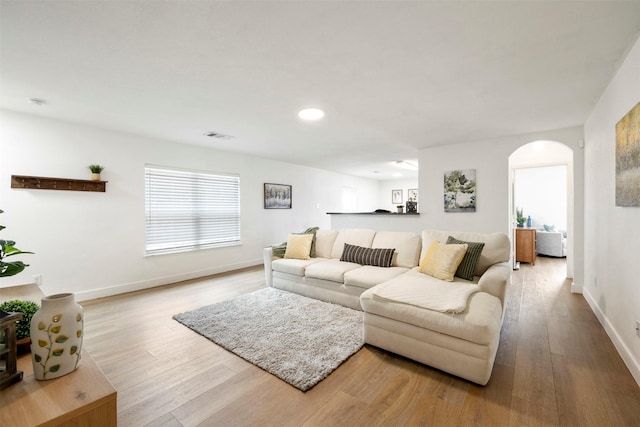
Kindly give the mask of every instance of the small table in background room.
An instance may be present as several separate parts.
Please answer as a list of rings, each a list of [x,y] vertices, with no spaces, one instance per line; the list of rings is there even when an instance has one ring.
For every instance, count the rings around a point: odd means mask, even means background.
[[[516,262],[528,262],[535,266],[536,256],[536,228],[516,228],[515,238],[516,242]]]

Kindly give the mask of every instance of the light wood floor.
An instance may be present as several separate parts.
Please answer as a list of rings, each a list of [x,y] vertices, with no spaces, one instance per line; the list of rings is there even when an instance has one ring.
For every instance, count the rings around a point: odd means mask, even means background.
[[[226,299],[264,287],[263,269],[254,269],[85,303],[85,346],[118,391],[119,426],[271,425],[284,426],[454,425],[509,426],[541,425],[586,426],[640,426],[640,390],[582,296],[570,293],[563,260],[539,257],[535,267],[525,265],[513,274],[499,351],[491,380],[485,388],[367,345],[310,391],[304,393],[221,348],[172,320],[171,315]]]

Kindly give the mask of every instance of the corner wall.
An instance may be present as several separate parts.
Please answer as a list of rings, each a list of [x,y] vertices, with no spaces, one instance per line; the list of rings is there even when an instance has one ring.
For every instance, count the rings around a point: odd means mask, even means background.
[[[640,319],[640,282],[637,265],[640,247],[640,208],[615,207],[615,124],[640,101],[640,39],[630,51],[621,67],[601,97],[585,124],[585,276],[583,293],[637,381],[640,385],[640,339],[635,332],[635,321]]]
[[[0,224],[7,226],[0,236],[14,240],[20,249],[36,253],[18,258],[31,265],[18,276],[0,279],[0,287],[33,282],[33,275],[42,274],[44,294],[74,292],[79,300],[111,295],[208,275],[262,263],[262,247],[282,242],[289,232],[301,231],[310,226],[330,227],[330,217],[325,212],[340,210],[342,186],[358,188],[358,210],[374,210],[379,200],[379,182],[297,165],[79,125],[4,110],[0,110],[0,209],[5,211],[0,217]],[[177,254],[145,257],[144,168],[145,163],[239,174],[241,181],[241,221],[242,245]],[[88,165],[94,163],[106,165],[101,178],[108,181],[106,193],[10,189],[11,174],[68,178],[89,179]],[[263,186],[264,182],[291,184],[293,188],[293,208],[289,210],[263,210]]]

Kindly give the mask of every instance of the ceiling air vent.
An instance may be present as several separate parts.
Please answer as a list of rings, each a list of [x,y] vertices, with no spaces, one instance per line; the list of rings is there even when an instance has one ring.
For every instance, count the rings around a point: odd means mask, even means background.
[[[234,138],[233,136],[227,135],[220,133],[211,131],[204,134],[204,135],[209,137],[224,140],[229,140]]]

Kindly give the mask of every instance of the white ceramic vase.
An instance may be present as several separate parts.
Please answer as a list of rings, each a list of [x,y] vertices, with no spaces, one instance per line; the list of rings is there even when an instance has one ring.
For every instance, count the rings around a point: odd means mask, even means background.
[[[47,380],[57,378],[72,372],[77,368],[80,359],[83,336],[83,308],[75,302],[74,293],[65,293],[43,297],[41,303],[41,308],[33,315],[30,326],[32,359],[34,376],[37,380]]]

